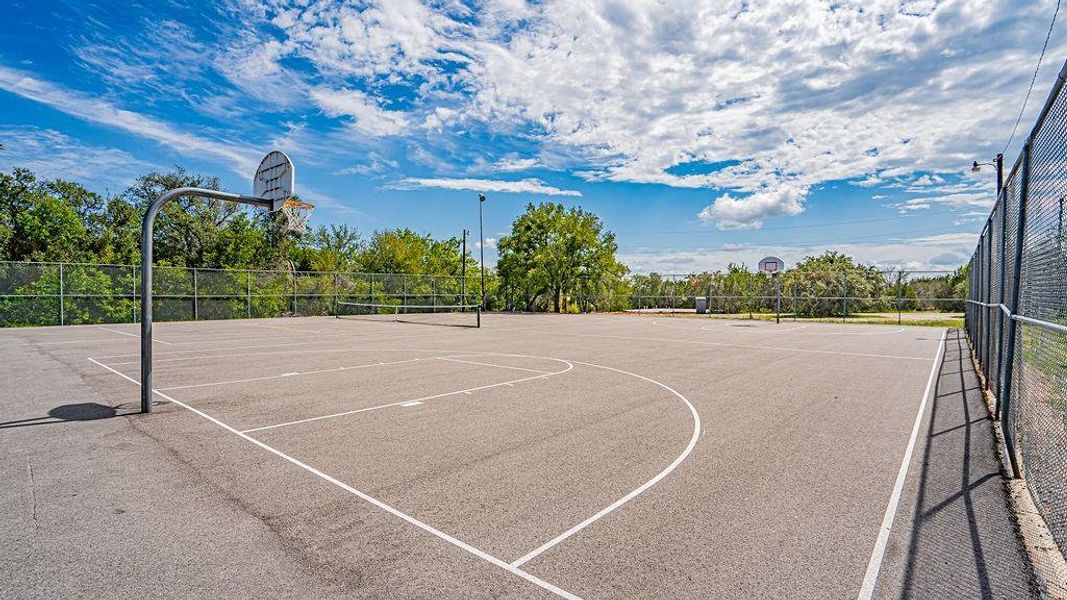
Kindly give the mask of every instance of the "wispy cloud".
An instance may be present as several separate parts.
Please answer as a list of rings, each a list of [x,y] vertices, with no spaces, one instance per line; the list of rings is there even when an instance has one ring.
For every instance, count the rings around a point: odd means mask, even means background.
[[[0,153],[0,170],[8,170],[17,167],[28,168],[44,178],[59,178],[81,182],[100,192],[109,187],[116,192],[133,183],[139,174],[156,166],[119,149],[84,144],[58,131],[27,126],[0,128],[0,141],[4,146],[4,151]]]
[[[580,191],[563,189],[548,185],[538,179],[524,179],[516,181],[511,181],[465,178],[450,179],[446,178],[407,178],[393,185],[394,189],[436,188],[454,190],[464,190],[484,192],[521,193],[555,196],[565,196],[578,197],[582,195]]]
[[[46,105],[52,108],[85,121],[116,128],[166,145],[188,156],[207,156],[221,160],[243,178],[254,172],[260,161],[256,154],[238,143],[206,138],[181,131],[169,123],[135,112],[119,108],[106,100],[71,90],[34,77],[26,73],[0,65],[0,89]]]

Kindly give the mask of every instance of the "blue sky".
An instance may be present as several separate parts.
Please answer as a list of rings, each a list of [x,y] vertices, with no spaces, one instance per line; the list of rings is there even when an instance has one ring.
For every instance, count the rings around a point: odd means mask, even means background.
[[[284,149],[297,165],[297,191],[318,206],[314,223],[349,223],[364,232],[401,226],[442,237],[477,228],[477,193],[486,192],[487,259],[494,260],[493,244],[528,202],[555,201],[592,210],[618,235],[621,257],[634,271],[689,272],[777,255],[789,262],[829,249],[851,252],[865,262],[916,269],[952,269],[967,260],[994,197],[992,172],[970,173],[971,160],[988,160],[1008,144],[1056,2],[909,1],[823,2],[757,1],[671,2],[645,1],[288,2],[271,0],[117,2],[8,0],[0,37],[0,170],[24,165],[46,176],[71,178],[99,191],[121,192],[141,172],[178,165],[221,177],[229,190],[249,192],[251,172],[266,150]],[[1067,36],[1056,28],[1023,120],[1005,156],[1012,163],[1067,53]]]

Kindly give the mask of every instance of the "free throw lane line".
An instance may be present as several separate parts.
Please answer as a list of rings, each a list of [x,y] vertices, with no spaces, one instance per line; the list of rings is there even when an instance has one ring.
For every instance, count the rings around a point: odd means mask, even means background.
[[[858,595],[858,600],[870,600],[873,595],[893,523],[907,475],[920,428],[929,398],[935,382],[945,348],[947,329],[942,334],[923,397],[916,416],[913,428],[879,532],[869,560],[862,585]]]
[[[570,361],[561,361],[567,363],[567,368],[554,372],[547,372],[534,376],[508,381],[448,392],[375,406],[329,414],[259,427],[247,429],[241,432],[245,434],[260,431],[301,424],[356,414],[398,406],[415,402],[422,402],[435,399],[505,386],[510,386],[517,383],[545,378],[567,372],[573,369],[574,365]]]
[[[579,600],[579,597],[539,578],[427,524],[339,480],[268,445],[197,409],[158,391],[152,390],[156,395],[203,418],[329,483],[445,541],[450,544],[554,594],[563,598]],[[140,382],[89,357],[90,361],[114,373],[140,387]]]

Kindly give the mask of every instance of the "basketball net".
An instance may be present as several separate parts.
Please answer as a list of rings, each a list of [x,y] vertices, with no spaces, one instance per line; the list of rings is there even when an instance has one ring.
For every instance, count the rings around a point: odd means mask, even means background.
[[[282,206],[279,211],[284,217],[277,225],[278,230],[282,232],[288,232],[301,233],[305,231],[310,221],[311,216],[314,209],[314,205],[294,199],[289,199]]]

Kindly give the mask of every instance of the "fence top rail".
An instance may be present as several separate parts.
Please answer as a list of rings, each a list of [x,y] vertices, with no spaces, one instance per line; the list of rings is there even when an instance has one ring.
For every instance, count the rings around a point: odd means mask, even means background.
[[[308,275],[318,277],[336,275],[358,277],[395,277],[429,279],[439,279],[462,280],[463,276],[459,274],[388,273],[384,272],[348,271],[316,271],[277,269],[233,269],[210,267],[189,267],[174,265],[166,265],[156,264],[153,268],[163,270],[178,270],[190,272],[195,271],[203,273],[208,272],[216,272],[238,274]],[[67,266],[90,267],[108,267],[130,269],[139,269],[140,265],[133,264],[71,262],[39,261],[16,261],[0,260],[0,266],[24,265],[29,266]],[[468,272],[467,279],[472,281],[478,279],[479,275],[476,268],[473,273]]]
[[[1008,318],[1036,326],[1062,333],[1067,333],[1067,325],[1051,322],[1022,315],[1013,314],[1007,306],[1001,303],[990,303],[973,300],[967,300],[968,303],[988,308],[999,308]]]

